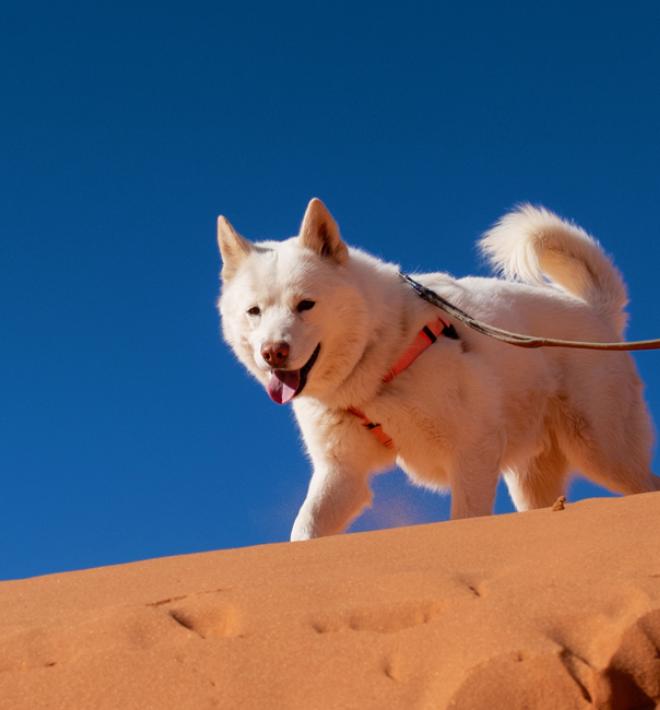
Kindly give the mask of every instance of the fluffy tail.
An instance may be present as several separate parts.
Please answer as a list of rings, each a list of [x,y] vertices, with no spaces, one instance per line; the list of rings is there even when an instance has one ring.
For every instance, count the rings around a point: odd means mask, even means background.
[[[621,275],[602,249],[597,241],[579,227],[563,220],[548,210],[527,205],[523,205],[502,218],[494,227],[485,234],[480,243],[481,250],[496,270],[506,278],[534,284],[547,284],[547,279],[574,295],[593,305],[610,318],[621,336],[626,325],[627,315],[624,310],[628,300],[627,290]]]

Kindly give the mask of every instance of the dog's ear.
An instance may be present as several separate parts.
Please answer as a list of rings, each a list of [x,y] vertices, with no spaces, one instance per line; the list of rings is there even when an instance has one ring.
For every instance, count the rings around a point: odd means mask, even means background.
[[[223,216],[219,216],[217,223],[217,236],[218,244],[223,264],[221,274],[224,281],[228,280],[233,276],[241,262],[249,255],[252,250],[252,245],[249,241],[238,234],[228,220]]]
[[[308,204],[301,226],[299,240],[305,246],[313,250],[323,257],[330,258],[340,264],[345,263],[348,257],[348,248],[341,238],[337,224],[328,210],[320,199],[314,197]]]

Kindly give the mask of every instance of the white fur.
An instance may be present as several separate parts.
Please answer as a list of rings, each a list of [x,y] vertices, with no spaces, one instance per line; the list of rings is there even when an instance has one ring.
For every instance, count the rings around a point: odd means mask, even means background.
[[[422,326],[439,314],[397,277],[398,267],[343,244],[333,219],[319,200],[311,201],[298,238],[250,245],[223,220],[218,235],[224,262],[220,307],[224,336],[242,363],[265,385],[270,371],[260,354],[263,343],[282,339],[291,345],[290,368],[301,368],[320,341],[322,348],[304,389],[292,402],[314,468],[308,493],[294,524],[291,539],[299,540],[343,531],[370,501],[369,476],[398,464],[414,482],[436,490],[451,489],[453,518],[490,514],[498,478],[502,473],[518,510],[548,506],[564,492],[568,473],[577,471],[618,493],[636,493],[660,488],[650,469],[652,428],[634,363],[629,354],[562,349],[525,350],[495,341],[454,323],[460,339],[441,338],[391,383],[381,384],[382,375],[404,352]],[[514,331],[555,338],[612,341],[623,335],[627,297],[622,279],[594,239],[546,210],[524,206],[504,217],[482,240],[482,249],[507,279],[466,277],[458,280],[444,273],[416,275],[417,279],[480,320]],[[383,447],[346,408],[352,406],[362,409],[394,439],[396,451]],[[302,298],[316,301],[314,308],[299,314],[294,307]],[[245,312],[255,304],[262,310],[256,319]]]

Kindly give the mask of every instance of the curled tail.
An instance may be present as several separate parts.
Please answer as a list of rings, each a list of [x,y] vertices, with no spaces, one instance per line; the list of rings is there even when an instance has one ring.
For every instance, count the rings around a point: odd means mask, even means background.
[[[598,242],[579,227],[563,220],[548,210],[528,205],[522,205],[504,217],[483,236],[479,246],[494,268],[506,278],[533,284],[547,284],[547,279],[598,309],[614,323],[621,336],[625,328],[627,317],[624,309],[628,301],[627,291],[621,275],[602,249]]]

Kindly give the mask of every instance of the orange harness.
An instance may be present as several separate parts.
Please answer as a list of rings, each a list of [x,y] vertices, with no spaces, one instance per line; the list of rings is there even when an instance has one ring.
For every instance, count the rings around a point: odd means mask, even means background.
[[[438,319],[426,324],[418,333],[415,339],[401,357],[394,364],[382,379],[382,383],[388,383],[406,369],[429,347],[436,342],[438,336],[442,335],[454,339],[459,339],[453,326],[442,319]],[[372,422],[363,411],[355,407],[349,407],[347,411],[361,420],[364,427],[374,435],[380,443],[389,448],[394,448],[394,443],[391,437],[384,431],[379,423]]]

